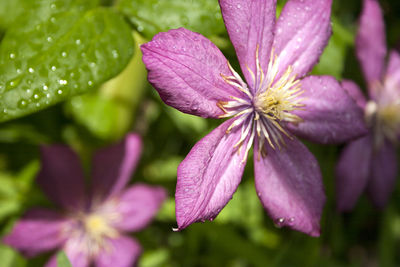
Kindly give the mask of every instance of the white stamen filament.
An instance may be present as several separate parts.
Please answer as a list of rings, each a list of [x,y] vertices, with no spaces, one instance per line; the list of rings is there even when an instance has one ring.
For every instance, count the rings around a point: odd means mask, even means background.
[[[227,134],[235,128],[242,124],[241,135],[238,142],[233,147],[237,147],[239,152],[246,139],[248,139],[244,153],[245,161],[249,150],[254,141],[255,135],[258,137],[259,155],[266,155],[263,152],[265,139],[273,149],[280,148],[286,144],[282,135],[291,138],[290,134],[283,128],[282,123],[299,123],[303,120],[292,112],[296,110],[301,110],[305,107],[301,102],[305,99],[300,97],[302,91],[300,82],[293,73],[293,69],[290,65],[282,75],[277,79],[280,70],[279,63],[279,59],[274,53],[274,49],[272,49],[267,73],[263,71],[259,57],[258,46],[256,47],[256,71],[255,73],[246,65],[248,71],[255,87],[253,91],[250,91],[247,85],[241,78],[239,74],[235,72],[229,63],[227,63],[232,75],[227,76],[222,74],[221,75],[225,82],[231,85],[239,91],[246,95],[241,97],[231,96],[232,101],[225,102],[221,101],[217,104],[225,113],[219,117],[224,118],[232,117],[237,118],[227,130]]]

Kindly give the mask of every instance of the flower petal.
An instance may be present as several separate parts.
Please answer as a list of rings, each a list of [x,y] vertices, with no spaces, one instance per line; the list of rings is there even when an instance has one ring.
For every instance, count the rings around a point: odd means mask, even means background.
[[[345,90],[356,103],[360,108],[364,109],[366,105],[367,101],[367,100],[363,93],[357,84],[350,80],[343,80],[341,83],[342,88]]]
[[[103,199],[113,194],[117,193],[126,186],[139,160],[142,148],[142,143],[140,137],[135,134],[128,134],[122,142],[99,150],[94,156],[92,166],[92,179],[93,191],[95,199]]]
[[[381,80],[384,68],[384,59],[386,55],[386,43],[385,28],[382,11],[377,0],[364,0],[363,8],[360,19],[360,23],[356,39],[356,52],[366,79],[370,86],[375,82]]]
[[[35,256],[40,253],[49,251],[61,246],[66,239],[62,232],[64,228],[69,222],[59,214],[52,211],[41,209],[32,209],[27,212],[14,226],[11,233],[6,236],[3,240],[4,243],[18,250],[25,255],[29,257]]]
[[[179,231],[194,222],[209,220],[213,220],[232,197],[241,179],[245,165],[246,158],[244,149],[247,145],[248,140],[245,141],[238,153],[234,146],[239,140],[241,134],[240,130],[235,129],[227,135],[226,131],[232,123],[234,118],[225,122],[202,139],[195,145],[178,168],[176,192],[175,198],[176,202],[176,214]]]
[[[305,121],[297,124],[289,124],[288,127],[292,133],[315,142],[327,144],[328,143],[338,143],[347,141],[358,137],[366,133],[367,131],[364,121],[363,111],[332,76],[308,76],[302,80],[302,88],[305,92],[299,97],[304,98],[301,103],[305,105],[304,110],[294,111],[294,113]]]
[[[201,35],[182,28],[166,32],[157,34],[152,41],[141,46],[143,54],[143,60],[148,71],[148,79],[158,92],[165,103],[183,112],[204,117],[211,117],[216,118],[224,113],[217,105],[218,101],[229,101],[231,96],[240,96],[239,91],[224,81],[221,75],[232,76],[227,60],[218,48],[206,38]]]
[[[42,164],[41,169],[37,177],[37,181],[41,188],[52,201],[64,208],[76,210],[84,207],[85,189],[83,170],[80,161],[76,153],[68,147],[63,145],[41,146],[41,160]]]
[[[69,246],[64,248],[64,251],[72,267],[89,267],[90,265],[90,257],[84,253],[76,247]],[[54,254],[46,264],[45,267],[58,267],[57,260],[57,254]]]
[[[384,86],[384,90],[388,90],[387,95],[397,99],[400,98],[400,54],[396,51],[392,50],[389,57],[388,67],[386,73]]]
[[[293,69],[293,73],[299,77],[303,77],[307,73],[308,73],[317,62],[323,50],[327,44],[331,33],[330,17],[332,0],[289,0],[283,9],[276,25],[275,32],[274,48],[278,56],[280,75],[291,65]]]
[[[386,140],[386,143],[382,146],[380,150],[373,155],[372,162],[371,174],[368,185],[368,192],[371,199],[375,205],[379,208],[384,208],[386,205],[392,192],[395,187],[396,177],[398,173],[397,162],[396,150],[394,146]]]
[[[114,239],[111,239],[107,242],[107,246],[97,256],[94,261],[96,267],[107,267],[111,266],[126,267],[136,266],[136,262],[141,254],[142,250],[138,242],[132,238],[124,236],[119,237]]]
[[[112,224],[114,227],[122,231],[128,232],[133,231],[138,231],[146,227],[157,213],[163,202],[166,199],[167,193],[165,189],[161,187],[153,187],[142,184],[137,184],[131,187],[126,190],[119,196],[114,199],[109,200],[117,205],[111,211],[117,213],[120,219]]]
[[[372,153],[372,147],[371,136],[368,135],[351,142],[343,149],[336,168],[336,195],[337,209],[342,212],[349,211],[353,209],[358,199],[366,187],[370,172]]]
[[[256,145],[254,151],[255,184],[258,195],[266,210],[278,226],[287,226],[291,228],[308,234],[312,236],[319,236],[320,232],[320,220],[323,206],[325,202],[325,197],[320,169],[315,158],[303,144],[295,138],[291,139],[286,138],[286,146],[280,150],[275,150],[266,144],[267,154],[265,157],[258,158],[258,150]]]
[[[273,31],[275,22],[276,10],[276,0],[257,0],[253,1],[243,0],[219,0],[222,14],[226,27],[240,63],[243,72],[250,87],[254,89],[254,81],[247,67],[255,74],[257,73],[256,62],[256,53],[257,45],[259,48],[259,58],[262,69],[266,72],[268,68],[268,65],[273,38]]]

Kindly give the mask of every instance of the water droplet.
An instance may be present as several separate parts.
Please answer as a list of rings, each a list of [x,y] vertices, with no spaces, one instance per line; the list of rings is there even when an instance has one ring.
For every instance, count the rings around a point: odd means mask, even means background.
[[[51,69],[52,71],[56,71],[57,67],[56,69],[56,66],[52,66]]]
[[[72,71],[70,74],[70,77],[74,77],[75,75],[74,71],[73,73]]]
[[[60,79],[59,82],[60,85],[66,85],[68,83],[67,80]]]
[[[113,58],[118,58],[119,56],[118,52],[116,51],[118,50],[112,50],[112,54]]]
[[[46,96],[48,98],[50,98],[51,95],[49,94],[51,93],[47,93]]]
[[[81,41],[82,40],[78,39],[75,41],[76,45],[80,45],[81,43]]]
[[[26,91],[27,94],[30,94],[31,92],[30,88],[29,90],[28,88]]]
[[[50,37],[47,37],[47,40],[48,42],[52,42],[53,41],[52,37],[48,36]]]
[[[88,85],[91,86],[93,85],[93,82],[92,81],[88,81]]]
[[[36,103],[36,107],[40,107],[40,103]]]
[[[33,68],[29,68],[28,71],[29,73],[33,73],[34,71],[34,69]]]
[[[8,112],[6,108],[4,108],[3,111],[4,114],[7,114]]]
[[[21,108],[22,108],[26,107],[27,103],[25,100],[20,100],[18,103],[18,107]]]
[[[66,57],[67,55],[68,54],[64,51],[61,53],[62,57]]]
[[[19,74],[22,72],[21,69],[17,69],[16,72]]]
[[[139,31],[137,32],[142,32],[143,30],[143,26],[142,25],[138,25],[137,30]]]
[[[56,22],[56,18],[55,17],[51,17],[50,20],[53,24],[54,23]]]
[[[9,56],[11,59],[14,59],[16,55],[14,53],[10,53]]]
[[[52,3],[50,7],[53,9],[55,9],[57,7],[56,4],[53,3],[53,5]]]
[[[91,62],[89,65],[91,66],[89,67],[93,67],[92,68],[96,66],[96,63],[95,62]]]
[[[62,90],[58,90],[57,92],[60,96],[63,92]]]
[[[34,99],[39,99],[39,95],[38,94],[34,94]]]
[[[46,90],[44,91],[48,90],[48,86],[47,85],[43,85],[43,90]]]

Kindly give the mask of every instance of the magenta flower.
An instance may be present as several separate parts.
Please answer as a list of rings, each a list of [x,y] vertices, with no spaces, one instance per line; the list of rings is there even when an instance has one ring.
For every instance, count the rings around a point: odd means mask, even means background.
[[[339,211],[348,211],[352,209],[362,192],[366,190],[373,203],[380,208],[385,206],[394,187],[397,174],[397,165],[395,143],[400,139],[400,54],[395,51],[391,51],[387,67],[384,61],[386,54],[385,27],[382,12],[378,2],[374,0],[365,0],[361,16],[356,42],[357,55],[361,65],[368,87],[369,100],[366,99],[357,85],[351,81],[344,82],[344,86],[357,102],[360,107],[364,110],[366,123],[369,127],[369,134],[348,144],[344,149],[337,166],[337,203]]]
[[[103,149],[97,152],[93,161],[91,194],[85,194],[85,184],[83,172],[77,156],[70,148],[60,145],[46,146],[42,148],[42,167],[37,179],[42,189],[52,201],[64,209],[63,213],[42,209],[31,209],[23,218],[18,221],[9,235],[4,238],[4,242],[20,251],[27,256],[34,256],[40,253],[56,249],[63,249],[74,267],[83,267],[90,266],[107,267],[111,266],[126,267],[132,266],[141,253],[141,246],[132,238],[123,234],[127,232],[137,231],[146,227],[155,215],[166,196],[165,190],[160,187],[151,187],[143,184],[139,184],[124,189],[130,178],[139,158],[141,147],[141,140],[137,135],[129,134],[123,142],[117,145]],[[54,255],[45,266],[56,266],[56,259]]]
[[[197,143],[178,168],[176,194],[176,214],[179,231],[194,222],[214,219],[231,198],[240,182],[250,148],[254,142],[254,162],[256,190],[266,210],[279,226],[286,226],[318,237],[320,230],[319,222],[325,200],[321,174],[316,159],[294,135],[323,143],[341,142],[359,136],[365,131],[362,120],[362,112],[333,77],[326,76],[305,76],[316,63],[331,34],[330,18],[331,0],[290,0],[283,9],[280,17],[276,22],[276,0],[219,0],[220,5],[227,30],[236,52],[246,83],[231,66],[216,46],[200,34],[181,28],[156,35],[151,42],[142,45],[143,60],[149,72],[148,79],[156,89],[165,103],[183,112],[204,117],[219,118],[230,118]]]

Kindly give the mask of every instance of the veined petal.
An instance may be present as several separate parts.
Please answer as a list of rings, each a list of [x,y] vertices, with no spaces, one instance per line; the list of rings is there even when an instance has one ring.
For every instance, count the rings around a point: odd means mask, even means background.
[[[219,49],[205,37],[197,33],[182,28],[166,32],[157,34],[152,41],[140,46],[143,53],[143,60],[148,71],[148,80],[155,88],[164,102],[169,105],[183,112],[204,117],[211,117],[216,118],[224,113],[217,105],[217,101],[229,101],[231,96],[241,96],[240,92],[232,86],[225,82],[221,75],[228,76],[233,75],[228,66],[228,62]]]
[[[369,181],[367,190],[371,199],[376,206],[380,208],[384,208],[388,201],[391,194],[395,187],[396,177],[398,173],[396,149],[392,144],[386,141],[384,145],[377,151],[373,155],[372,160],[371,173]]]
[[[254,157],[255,181],[256,189],[259,197],[265,208],[274,221],[279,226],[287,226],[291,228],[308,234],[312,236],[319,236],[320,232],[320,220],[324,203],[326,198],[324,192],[321,174],[317,161],[305,146],[294,137],[291,139],[285,138],[286,146],[279,150],[275,150],[266,144],[267,156],[259,158],[258,153],[257,142],[255,142]]]
[[[235,128],[228,134],[226,132],[234,119],[230,119],[222,124],[198,142],[178,167],[176,193],[175,197],[176,205],[176,214],[179,231],[194,222],[214,219],[231,198],[237,187],[240,182],[245,165],[245,149],[249,141],[247,137],[243,143],[241,149],[237,150],[234,146],[240,139],[240,131]]]
[[[304,120],[304,121],[297,124],[288,124],[288,128],[292,133],[315,142],[327,144],[328,143],[341,143],[358,137],[368,132],[364,123],[364,115],[362,110],[333,77],[329,76],[308,76],[301,81],[303,91],[305,92],[300,96],[303,100],[300,102],[305,105],[303,110],[297,110],[292,112]]]
[[[400,54],[396,51],[394,50],[390,53],[388,65],[386,72],[384,88],[384,90],[385,90],[393,91],[388,93],[397,98],[399,98],[400,96]]]
[[[372,143],[371,136],[368,136],[360,138],[350,143],[343,149],[336,168],[336,195],[337,209],[342,212],[351,211],[354,207],[358,199],[366,187],[370,172],[372,156]]]
[[[81,209],[84,205],[85,197],[85,186],[82,166],[76,153],[68,147],[63,145],[50,145],[41,147],[41,169],[37,177],[37,181],[41,188],[52,201],[64,208],[75,210]]]
[[[99,253],[97,257],[94,261],[96,267],[107,267],[111,266],[126,267],[136,266],[136,262],[140,255],[142,251],[140,244],[132,238],[124,236],[121,236],[114,239],[109,239],[105,248]]]
[[[223,18],[232,43],[235,48],[242,70],[251,89],[255,87],[254,81],[248,68],[256,75],[257,74],[256,51],[258,46],[258,51],[261,69],[265,72],[267,72],[273,38],[276,12],[276,0],[219,0],[220,5]]]
[[[130,187],[114,199],[109,199],[117,203],[113,212],[116,212],[121,218],[112,224],[114,227],[122,231],[128,232],[133,231],[138,231],[146,227],[157,213],[167,195],[167,193],[165,189],[161,187],[153,187],[142,184],[137,184],[134,186]]]
[[[360,19],[358,32],[356,39],[356,48],[357,56],[360,62],[366,81],[370,84],[369,88],[371,89],[374,83],[381,80],[384,68],[384,59],[386,55],[386,41],[385,28],[382,11],[377,0],[363,0],[363,7]]]
[[[94,155],[92,166],[92,180],[94,199],[103,199],[113,194],[117,193],[126,186],[139,160],[142,148],[141,138],[135,134],[128,134],[123,141],[118,144],[101,149]]]
[[[312,69],[317,62],[323,50],[327,44],[331,33],[331,26],[330,22],[331,6],[332,0],[289,0],[283,9],[276,25],[275,32],[275,38],[273,46],[278,56],[280,75],[284,73],[291,64],[294,74],[301,78]]]
[[[357,84],[350,80],[343,80],[341,83],[342,88],[345,90],[356,103],[360,108],[364,109],[366,105],[367,101],[367,100],[363,93]]]
[[[14,226],[10,234],[7,235],[3,240],[4,243],[18,250],[25,255],[29,257],[58,248],[65,242],[66,238],[63,234],[64,227],[68,224],[68,220],[66,218],[55,212],[43,209],[32,209],[27,212]]]

